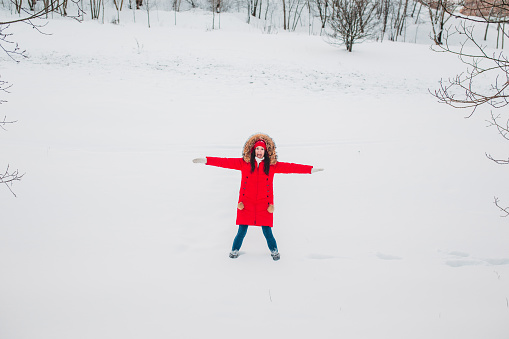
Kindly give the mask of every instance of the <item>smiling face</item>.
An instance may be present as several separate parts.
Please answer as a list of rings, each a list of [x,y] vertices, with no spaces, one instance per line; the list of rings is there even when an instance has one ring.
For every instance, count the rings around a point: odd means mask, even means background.
[[[255,149],[255,155],[256,157],[261,159],[262,158],[263,158],[265,153],[265,149],[261,146],[257,146]]]

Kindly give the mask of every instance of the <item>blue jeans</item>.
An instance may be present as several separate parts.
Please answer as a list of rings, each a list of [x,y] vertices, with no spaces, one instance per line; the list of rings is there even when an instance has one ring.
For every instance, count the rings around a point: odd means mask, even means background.
[[[237,234],[235,238],[233,243],[232,250],[239,250],[241,247],[248,228],[248,225],[239,225],[238,233]],[[272,233],[271,227],[267,226],[261,226],[262,228],[263,233],[266,239],[268,247],[269,247],[270,251],[275,251],[277,250],[277,246],[276,241]]]

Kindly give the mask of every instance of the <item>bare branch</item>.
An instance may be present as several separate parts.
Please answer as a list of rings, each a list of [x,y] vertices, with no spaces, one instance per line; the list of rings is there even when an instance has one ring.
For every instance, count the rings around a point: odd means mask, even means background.
[[[500,165],[502,165],[509,164],[509,157],[508,160],[495,159],[490,155],[492,154],[485,153],[486,157],[491,160]]]
[[[16,11],[20,17],[12,20],[0,21],[0,51],[4,51],[14,62],[19,62],[16,57],[26,58],[25,51],[20,49],[17,43],[10,40],[11,34],[6,32],[10,24],[17,23],[24,23],[30,25],[40,33],[45,34],[41,29],[44,25],[35,24],[33,20],[41,17],[51,12],[60,11],[63,16],[68,16],[66,8],[68,1],[52,0],[44,3],[44,8],[37,12],[34,9],[35,0],[30,5],[32,8],[28,10],[22,7],[22,1],[8,0],[16,6]],[[11,172],[8,165],[4,173],[0,173],[0,184],[4,184],[15,197],[16,195],[12,189],[13,182],[20,181],[24,175],[17,170]],[[11,86],[6,82],[0,80],[0,92],[10,93],[8,90]],[[7,120],[5,115],[2,121],[0,119],[0,129],[6,130],[5,125],[17,122]],[[79,0],[70,0],[77,5],[78,11],[78,16],[69,16],[79,21],[79,16],[83,13],[79,5]],[[0,104],[5,102],[5,100],[0,100]]]
[[[56,12],[60,10],[67,5],[65,2],[61,2],[58,0],[52,0],[49,4],[39,11],[32,13],[28,10],[20,7],[20,15],[22,11],[26,15],[17,19],[4,21],[5,22],[0,22],[0,25],[7,25],[20,22],[27,23],[35,27],[38,25],[33,24],[32,20],[42,17],[46,15],[50,12]],[[79,4],[79,0],[72,0],[72,2],[76,4],[78,9],[78,14],[75,16],[68,16],[79,21],[82,10]],[[19,6],[12,0],[8,0],[16,6]]]
[[[431,93],[441,102],[456,108],[464,108],[471,109],[471,113],[467,118],[471,117],[479,107],[490,106],[494,109],[499,109],[509,105],[509,60],[503,51],[488,54],[487,48],[477,41],[473,33],[473,26],[469,26],[463,21],[450,35],[447,31],[443,44],[431,47],[434,51],[445,52],[458,56],[461,62],[467,66],[466,71],[452,78],[440,80],[439,88]],[[506,23],[509,16],[509,0],[475,0],[468,3],[476,6],[472,12],[464,12],[468,15],[476,15],[482,19],[477,19],[463,18],[471,21],[488,23]],[[500,135],[509,142],[509,119],[505,109],[496,114],[492,111],[487,127],[495,127]],[[448,42],[449,38],[455,34],[465,38],[459,48],[451,47]],[[488,153],[484,153],[488,159],[500,165],[509,165],[509,159],[497,159]],[[505,217],[509,216],[509,207],[501,207],[496,196],[493,203],[503,212]],[[467,43],[473,47],[473,52],[466,49]]]
[[[3,120],[0,121],[0,128],[3,128],[1,129],[6,130],[4,126],[8,124],[11,124],[16,122],[18,121],[6,121],[6,116],[4,116]]]
[[[9,38],[12,34],[6,32],[9,27],[9,24],[0,24],[0,49],[4,51],[14,62],[20,62],[14,58],[17,56],[26,58],[25,51],[20,49],[17,43],[9,40]],[[3,91],[3,82],[1,87]]]
[[[472,112],[471,116],[479,106],[486,104],[494,108],[501,108],[509,104],[509,61],[503,52],[495,53],[490,55],[486,53],[486,47],[478,43],[473,36],[473,27],[467,27],[463,22],[453,34],[459,34],[465,37],[465,41],[458,50],[449,46],[448,40],[451,35],[446,34],[445,39],[445,44],[434,46],[433,49],[442,52],[447,52],[458,56],[462,62],[468,66],[467,71],[445,81],[441,79],[439,88],[432,93],[440,102],[445,103],[456,108],[471,108]],[[491,84],[488,88],[482,87],[481,82],[476,81],[479,76],[488,77],[492,79]],[[476,52],[465,53],[465,46],[466,42],[472,43]]]
[[[12,85],[5,81],[1,80],[0,81],[0,91],[7,93],[9,93],[8,89],[12,86]],[[4,103],[7,101],[0,99],[0,104]]]
[[[9,172],[9,166],[8,164],[7,168],[3,174],[0,174],[0,184],[5,184],[11,193],[16,197],[16,195],[11,188],[13,183],[16,181],[20,181],[24,174],[19,174],[18,169],[13,172]]]
[[[508,18],[509,2],[508,0],[463,0],[463,6],[459,14],[448,8],[445,10],[453,17],[470,21],[470,22],[483,23],[488,23],[501,24],[509,22]]]
[[[496,197],[494,197],[494,203],[499,209],[501,211],[505,214],[500,216],[502,217],[506,217],[509,216],[509,207],[504,207],[506,208],[501,207],[499,203],[499,199]]]

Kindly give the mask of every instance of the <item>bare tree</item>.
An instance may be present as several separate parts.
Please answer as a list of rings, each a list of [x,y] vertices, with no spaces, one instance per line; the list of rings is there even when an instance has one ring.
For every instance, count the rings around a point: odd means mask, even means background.
[[[246,0],[247,13],[248,15],[247,19],[247,23],[250,23],[251,17],[255,17],[261,18],[263,5],[263,0]],[[231,5],[230,1],[220,0],[215,0],[221,2],[221,11],[224,11],[228,9]],[[270,4],[270,0],[267,0],[265,15],[265,19],[266,19],[268,10],[269,10]]]
[[[433,39],[436,45],[441,45],[443,42],[443,36],[446,22],[452,17],[452,14],[457,7],[458,3],[452,0],[422,0],[425,6],[427,6],[432,27]]]
[[[255,17],[257,16],[257,12],[259,1],[257,0],[253,0],[252,3],[252,10],[251,14],[254,18]],[[261,5],[261,0],[260,2],[260,7]]]
[[[291,0],[287,2],[289,6],[288,7],[288,13],[287,17],[288,21],[287,25],[287,29],[291,31],[295,31],[297,25],[301,19],[301,15],[304,8],[306,7],[307,3],[305,0]]]
[[[289,30],[293,31],[296,27],[301,18],[302,11],[308,4],[307,0],[282,0],[283,22],[283,30]],[[266,16],[269,9],[269,1],[267,1]]]
[[[479,39],[474,36],[474,27],[466,22],[471,21],[478,23],[495,24],[503,27],[509,14],[509,2],[505,0],[481,0],[474,2],[467,2],[463,10],[467,14],[475,15],[471,17],[467,17],[459,26],[455,27],[453,32],[445,35],[444,44],[435,46],[436,51],[456,54],[463,64],[467,67],[466,71],[452,78],[440,81],[440,87],[432,93],[441,102],[456,108],[465,108],[471,111],[468,117],[472,116],[478,109],[486,107],[490,109],[490,115],[488,119],[488,126],[494,127],[502,138],[509,141],[509,115],[504,108],[509,104],[509,60],[504,51],[492,52],[487,52],[487,47],[479,42]],[[449,45],[448,41],[450,36],[456,34],[464,37],[463,43],[457,48]],[[486,153],[487,158],[500,165],[509,164],[509,159],[498,159]],[[494,204],[508,216],[509,208],[502,208],[496,196]],[[506,32],[502,29],[502,35],[508,36]],[[466,45],[471,47],[467,52]]]
[[[377,19],[379,23],[380,34],[380,38],[382,41],[387,34],[390,41],[396,41],[399,36],[403,34],[406,19],[408,15],[408,10],[409,0],[378,0],[376,7],[377,7],[376,12]]]
[[[181,11],[180,10],[181,0],[172,0],[172,8],[174,12],[174,25],[177,25],[177,12]]]
[[[29,9],[32,11],[36,10],[35,9],[36,4],[36,0],[27,0],[28,6],[29,4]]]
[[[115,7],[117,14],[117,19],[112,22],[117,24],[120,23],[120,13],[123,7],[123,4],[124,0],[113,0],[113,3]]]
[[[332,14],[328,21],[333,32],[329,34],[329,42],[332,44],[338,44],[345,45],[347,51],[351,52],[354,44],[367,38],[372,36],[376,24],[374,19],[376,6],[371,0],[331,0]]]
[[[267,0],[264,14],[264,20],[268,20],[269,16],[269,12],[270,13],[271,23],[272,23],[272,17],[274,13],[277,8],[277,4],[275,1],[271,0]],[[268,26],[271,27],[270,29],[272,29],[272,26],[273,25]]]
[[[113,0],[114,5],[117,11],[121,11],[122,9],[124,0]]]
[[[396,41],[399,35],[402,35],[407,14],[409,0],[399,0],[397,4],[394,8],[394,14],[392,17],[392,33],[389,39],[393,41]]]
[[[287,28],[287,16],[286,1],[284,0],[282,0],[283,10],[283,29],[286,30]]]
[[[377,9],[376,13],[378,21],[380,22],[381,28],[381,39],[382,41],[387,31],[389,20],[389,15],[391,11],[392,5],[391,7],[392,1],[390,0],[379,0],[377,5]]]
[[[68,0],[63,0],[62,2],[62,6],[60,8],[60,14],[64,16],[67,16]]]
[[[191,6],[193,9],[197,7],[198,6],[195,0],[186,0],[186,2],[188,2]]]
[[[14,0],[15,9],[16,13],[20,14],[21,12],[22,4],[22,0]]]
[[[104,0],[90,0],[90,7],[91,19],[98,19],[100,15],[101,9],[101,2]]]
[[[329,16],[328,10],[329,8],[329,1],[327,0],[315,0],[315,1],[318,11],[321,23],[321,33],[322,33],[326,26],[328,16]]]
[[[212,28],[214,31],[215,27],[215,21],[216,5],[217,7],[216,2],[220,0],[211,0],[211,7],[213,20],[212,21]]]
[[[146,4],[145,5],[147,13],[147,20],[148,28],[152,27],[150,25],[150,7],[149,0],[146,0]],[[104,4],[104,0],[102,0],[103,2]]]
[[[230,2],[227,0],[208,0],[210,7],[211,10],[217,14],[219,14],[223,12],[228,10],[230,7]]]

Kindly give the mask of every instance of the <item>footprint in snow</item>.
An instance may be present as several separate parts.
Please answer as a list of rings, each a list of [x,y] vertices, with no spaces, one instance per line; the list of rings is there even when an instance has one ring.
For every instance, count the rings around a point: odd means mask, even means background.
[[[402,257],[386,254],[379,252],[377,252],[376,255],[379,259],[386,260],[402,260]]]
[[[456,251],[451,251],[446,253],[450,258],[445,261],[445,264],[451,267],[474,266],[478,266],[483,265],[488,266],[509,265],[509,258],[476,258],[470,257],[470,254],[464,252]]]

